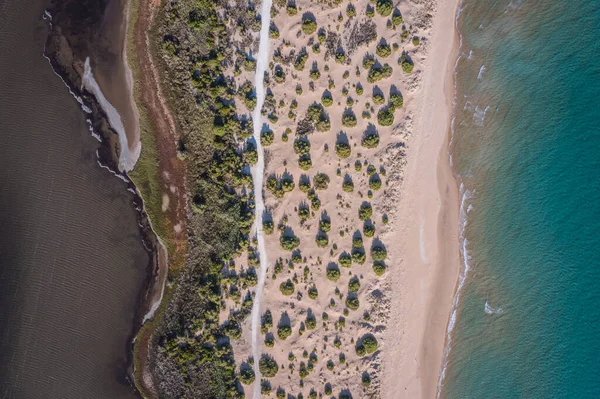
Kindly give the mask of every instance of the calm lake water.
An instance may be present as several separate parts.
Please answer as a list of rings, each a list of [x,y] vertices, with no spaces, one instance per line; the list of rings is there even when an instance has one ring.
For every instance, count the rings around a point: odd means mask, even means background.
[[[459,26],[463,40],[458,68],[455,130],[452,149],[454,164],[464,183],[465,208],[468,212],[465,234],[469,270],[461,295],[443,392],[445,398],[540,398],[600,398],[600,63],[600,1],[464,0]]]
[[[91,135],[80,107],[42,54],[47,32],[42,16],[45,5],[42,1],[0,0],[0,133],[2,137],[0,156],[0,395],[4,398],[127,398],[136,396],[125,379],[127,358],[139,292],[143,285],[149,258],[143,246],[132,201],[133,197],[126,184],[98,165],[95,153],[99,144]]]

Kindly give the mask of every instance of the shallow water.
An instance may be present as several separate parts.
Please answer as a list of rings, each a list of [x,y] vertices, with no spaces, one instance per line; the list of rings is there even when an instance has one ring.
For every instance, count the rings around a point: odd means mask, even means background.
[[[455,131],[451,149],[454,165],[471,196],[465,233],[470,267],[460,301],[442,397],[450,398],[599,398],[600,394],[600,160],[600,67],[596,59],[600,53],[600,3],[585,1],[483,1],[465,0],[459,22],[463,41],[458,65]]]
[[[139,292],[146,274],[148,255],[143,247],[132,202],[133,196],[127,189],[126,184],[98,165],[96,157],[97,141],[91,135],[79,105],[42,55],[47,32],[42,16],[45,4],[41,1],[4,1],[0,2],[0,133],[2,137],[0,156],[0,394],[4,398],[126,398],[135,396],[124,375]]]

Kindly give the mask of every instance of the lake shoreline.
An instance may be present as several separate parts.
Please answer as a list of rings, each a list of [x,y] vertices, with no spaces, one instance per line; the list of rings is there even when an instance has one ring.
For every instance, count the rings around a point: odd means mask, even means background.
[[[119,142],[117,133],[108,122],[108,117],[93,94],[88,91],[81,83],[84,69],[84,60],[76,55],[80,43],[72,45],[54,21],[55,9],[48,9],[45,15],[50,27],[44,51],[45,56],[56,74],[60,77],[76,100],[80,103],[82,111],[86,113],[90,131],[100,140],[100,145],[97,151],[97,161],[100,166],[109,170],[118,178],[124,181],[127,185],[126,189],[133,194],[133,206],[136,212],[140,234],[143,238],[143,244],[150,256],[150,260],[146,268],[147,272],[141,291],[135,295],[138,297],[134,318],[134,322],[125,349],[127,362],[122,368],[128,370],[126,378],[131,387],[138,392],[134,382],[133,373],[134,358],[133,353],[133,344],[140,329],[144,324],[149,313],[156,308],[157,297],[160,304],[166,279],[164,268],[165,261],[160,260],[165,254],[159,249],[162,245],[152,226],[140,192],[127,173],[119,171]],[[79,37],[75,34],[69,38],[75,37],[81,40],[86,40],[85,33]]]

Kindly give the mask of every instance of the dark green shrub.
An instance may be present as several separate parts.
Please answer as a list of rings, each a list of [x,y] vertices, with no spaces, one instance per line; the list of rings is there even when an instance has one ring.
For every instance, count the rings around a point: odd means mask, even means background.
[[[283,295],[289,296],[293,294],[295,290],[295,287],[292,281],[288,279],[286,282],[282,282],[280,285],[280,290]]]
[[[390,45],[382,43],[381,43],[377,45],[376,49],[376,53],[379,57],[386,58],[391,55],[392,51]]]
[[[365,203],[361,204],[358,211],[359,217],[361,221],[365,221],[371,217],[373,213],[372,206],[368,203]]]
[[[326,272],[327,278],[332,281],[335,282],[340,279],[340,270],[336,268],[328,268]]]
[[[351,154],[351,148],[349,144],[344,142],[337,142],[336,145],[335,150],[336,148],[336,153],[339,157],[343,159],[348,158]]]
[[[269,146],[273,143],[274,139],[274,132],[271,130],[266,130],[261,133],[261,138],[260,136],[261,143],[264,147]]]
[[[325,232],[319,231],[315,239],[315,241],[317,245],[319,248],[323,248],[327,246],[329,242],[327,234]]]
[[[333,99],[329,93],[328,92],[322,95],[321,102],[323,105],[323,106],[328,107],[332,105],[333,105]]]
[[[330,221],[326,219],[322,219],[319,223],[319,229],[324,232],[329,232],[331,228],[331,223]]]
[[[348,284],[348,291],[352,293],[357,293],[360,288],[360,282],[358,278],[355,277],[351,279]]]
[[[286,325],[282,326],[279,326],[277,330],[278,335],[279,339],[284,340],[288,338],[292,334],[292,330],[290,326]]]
[[[356,16],[356,10],[353,4],[351,3],[349,3],[346,9],[346,15],[350,18]]]
[[[317,30],[317,23],[311,19],[305,18],[302,23],[302,29],[303,33],[307,35],[311,35],[313,33]]]
[[[350,267],[352,264],[352,256],[349,254],[345,252],[343,252],[339,257],[339,264],[344,267]]]
[[[363,234],[367,237],[373,237],[375,233],[376,230],[374,225],[370,223],[365,222],[363,226]]]
[[[259,370],[262,376],[269,378],[273,377],[277,374],[279,367],[275,360],[271,357],[263,354],[259,362]]]
[[[376,4],[376,9],[379,14],[384,17],[385,17],[389,16],[392,12],[393,8],[393,4],[391,0],[378,0]]]
[[[357,297],[348,297],[345,303],[347,308],[354,311],[358,309],[360,305],[360,303]]]
[[[313,286],[308,289],[308,295],[310,299],[316,299],[318,296],[318,291],[316,287],[317,286]]]
[[[405,73],[409,74],[413,71],[414,67],[414,63],[412,61],[404,51],[400,58],[399,63],[401,65],[402,69]]]
[[[375,148],[379,145],[380,139],[378,134],[376,133],[366,133],[361,142],[361,145],[366,148]]]
[[[356,347],[356,352],[359,356],[363,356],[366,354],[372,354],[378,349],[378,344],[376,338],[371,334],[366,334],[357,342]]]
[[[386,269],[385,265],[377,262],[373,264],[373,269],[374,273],[378,276],[382,276],[385,273]]]
[[[327,174],[323,173],[317,173],[314,178],[313,180],[314,186],[316,189],[322,190],[327,189],[330,180]]]
[[[377,245],[378,246],[374,246],[371,250],[371,255],[374,261],[383,261],[385,260],[387,256],[387,252],[385,248],[385,247]]]
[[[283,235],[280,238],[280,243],[282,248],[286,250],[291,251],[295,249],[299,246],[300,242],[299,238],[295,236],[291,236]]]
[[[348,112],[343,115],[342,120],[342,125],[345,127],[352,127],[356,126],[357,122],[356,116],[352,113]]]
[[[392,109],[388,108],[378,110],[377,119],[380,126],[390,126],[393,124],[394,120],[394,114]]]
[[[255,374],[252,368],[248,367],[244,368],[243,367],[240,371],[239,378],[240,382],[241,382],[246,385],[249,385],[253,383],[255,379]]]
[[[357,264],[361,264],[360,265],[364,264],[366,260],[366,256],[365,252],[361,249],[354,249],[352,252],[352,261]]]
[[[394,93],[390,95],[390,105],[394,107],[394,109],[398,109],[402,107],[403,105],[403,97],[400,95],[402,94]]]
[[[370,177],[369,182],[369,187],[373,190],[375,191],[380,189],[382,184],[381,180],[378,175],[374,175]]]

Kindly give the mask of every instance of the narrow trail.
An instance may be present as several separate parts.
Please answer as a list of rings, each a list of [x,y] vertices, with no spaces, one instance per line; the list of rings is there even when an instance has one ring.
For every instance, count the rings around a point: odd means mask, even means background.
[[[252,342],[252,352],[254,359],[255,380],[253,387],[253,399],[259,399],[261,395],[261,376],[259,368],[260,352],[260,325],[261,305],[267,266],[267,256],[262,223],[262,219],[265,208],[263,198],[264,154],[260,139],[262,127],[262,119],[261,110],[265,100],[264,76],[268,63],[270,12],[273,0],[263,0],[261,14],[261,24],[259,48],[256,58],[257,62],[254,83],[257,101],[253,116],[253,135],[258,156],[258,162],[251,170],[254,184],[255,202],[255,220],[254,224],[258,245],[260,264],[258,272],[258,279],[252,311],[252,322],[251,326]]]

